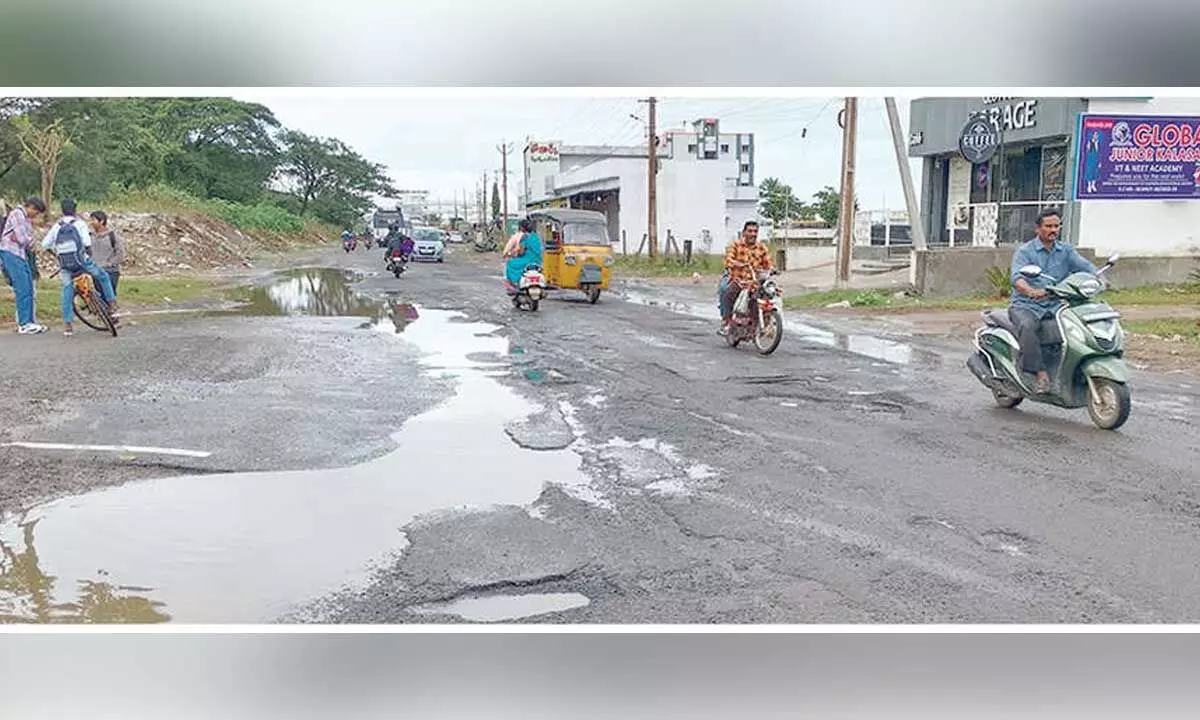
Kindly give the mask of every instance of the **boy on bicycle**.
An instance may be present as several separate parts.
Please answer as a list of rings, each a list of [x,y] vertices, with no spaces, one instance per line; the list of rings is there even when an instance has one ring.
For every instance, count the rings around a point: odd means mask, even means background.
[[[64,322],[64,335],[73,335],[74,307],[74,278],[85,271],[93,277],[104,301],[108,304],[115,320],[117,313],[116,300],[109,275],[96,265],[91,256],[91,240],[88,224],[76,215],[77,205],[73,199],[67,198],[61,202],[62,217],[54,224],[41,243],[42,249],[54,252],[58,261],[62,283],[61,305]]]

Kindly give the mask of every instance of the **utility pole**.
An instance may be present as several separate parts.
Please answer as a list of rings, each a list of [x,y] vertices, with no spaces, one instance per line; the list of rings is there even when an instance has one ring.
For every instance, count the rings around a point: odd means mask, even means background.
[[[507,234],[508,208],[507,175],[508,175],[507,164],[508,155],[513,151],[513,144],[505,142],[497,147],[502,156],[502,162],[501,179],[502,187],[501,191],[502,203],[502,226]]]
[[[909,223],[913,252],[927,250],[928,246],[924,223],[920,211],[911,174],[911,168],[907,157],[898,113],[894,97],[885,97],[885,106],[888,117],[904,194]],[[917,257],[910,256],[909,272],[910,284],[915,287],[917,283]]]
[[[648,255],[652,258],[657,256],[658,235],[657,216],[657,165],[656,146],[657,142],[656,131],[656,97],[651,97],[646,100],[638,101],[648,103],[648,185],[647,189],[648,211]]]
[[[855,215],[854,204],[854,189],[857,118],[857,98],[845,97],[842,121],[843,133],[842,181],[839,220],[839,242],[837,258],[837,283],[839,287],[847,287],[850,279],[850,265]]]

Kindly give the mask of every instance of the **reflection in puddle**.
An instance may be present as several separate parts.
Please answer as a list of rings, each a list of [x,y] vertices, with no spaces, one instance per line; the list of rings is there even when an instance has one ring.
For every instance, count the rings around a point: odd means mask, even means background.
[[[58,623],[83,624],[124,622],[157,623],[171,619],[162,610],[162,605],[143,596],[145,588],[116,587],[103,580],[80,580],[73,589],[56,587],[59,578],[48,575],[41,567],[34,539],[37,521],[19,522],[20,552],[14,544],[0,539],[0,623]]]
[[[284,316],[377,317],[380,312],[380,303],[367,299],[353,291],[352,286],[359,278],[351,271],[328,268],[303,268],[279,273],[271,284],[247,288],[248,295],[241,306],[230,310],[212,311],[211,315],[268,316]]]
[[[15,518],[0,523],[0,537],[12,555],[37,557],[37,575],[10,567],[0,568],[0,614],[43,622],[54,614],[44,608],[76,602],[78,584],[111,578],[118,583],[151,588],[137,595],[163,603],[158,617],[134,606],[111,621],[175,620],[185,622],[269,622],[297,605],[339,589],[357,586],[367,580],[374,565],[406,546],[401,528],[418,516],[440,510],[500,505],[525,506],[535,501],[546,482],[572,487],[589,484],[573,451],[531,451],[520,448],[504,433],[505,424],[526,417],[536,408],[488,374],[501,364],[474,359],[482,355],[505,356],[508,340],[491,334],[495,326],[465,322],[455,313],[424,309],[402,336],[426,354],[420,361],[427,370],[450,371],[458,378],[457,391],[443,405],[408,420],[395,435],[397,450],[373,461],[343,469],[175,477],[134,483],[56,501],[30,510],[29,521],[36,521],[36,555],[32,531]],[[378,331],[391,333],[392,322],[380,320]]]
[[[935,365],[940,364],[940,356],[933,352],[916,348],[908,344],[892,341],[869,335],[836,333],[791,320],[785,316],[785,338],[788,333],[796,335],[802,340],[845,350],[854,354],[896,364],[914,364]],[[627,301],[653,307],[658,307],[682,314],[719,321],[720,315],[714,300],[712,307],[657,298],[634,291],[623,291],[622,295]]]
[[[586,596],[576,593],[548,593],[542,594],[508,595],[468,598],[463,598],[443,603],[436,603],[410,608],[410,612],[420,615],[454,615],[472,622],[497,622],[525,618],[584,607],[591,603]]]

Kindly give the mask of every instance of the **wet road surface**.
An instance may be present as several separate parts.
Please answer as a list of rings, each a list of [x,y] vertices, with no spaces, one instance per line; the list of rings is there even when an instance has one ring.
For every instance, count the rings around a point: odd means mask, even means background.
[[[0,618],[10,621],[351,622],[1192,622],[1200,618],[1200,449],[1196,447],[1197,388],[1187,376],[1136,376],[1132,420],[1117,434],[1094,429],[1085,413],[1030,406],[1002,412],[963,366],[964,351],[826,328],[788,314],[782,347],[770,358],[726,347],[714,331],[710,289],[626,284],[594,306],[565,293],[534,314],[514,312],[500,291],[499,270],[460,250],[443,265],[419,265],[399,279],[379,273],[378,254],[325,251],[311,268],[263,280],[243,307],[130,328],[115,342],[96,335],[0,342],[0,358],[37,365],[2,441],[141,447],[124,451],[0,447],[9,478],[0,483]],[[61,398],[60,372],[79,367],[79,392]]]

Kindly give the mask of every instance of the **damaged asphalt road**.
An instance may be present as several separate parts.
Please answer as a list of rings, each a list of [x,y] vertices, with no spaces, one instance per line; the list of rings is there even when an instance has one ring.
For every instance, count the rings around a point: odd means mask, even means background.
[[[0,619],[25,621],[617,622],[1193,622],[1200,618],[1200,509],[1197,389],[1186,376],[1137,376],[1132,420],[1117,434],[1096,430],[1084,415],[1037,407],[1001,412],[963,366],[964,351],[829,331],[788,315],[782,347],[772,358],[726,348],[714,331],[709,288],[623,285],[593,307],[568,293],[544,304],[537,314],[514,312],[501,292],[498,264],[458,248],[444,265],[416,265],[399,280],[379,273],[378,253],[323,251],[316,264],[359,271],[298,273],[260,289],[250,310],[132,326],[115,342],[97,334],[0,340],[0,362],[29,369],[27,381],[8,400],[0,441],[146,446],[207,452],[207,456],[0,447]],[[79,381],[67,397],[60,378],[72,372]]]

